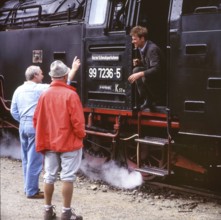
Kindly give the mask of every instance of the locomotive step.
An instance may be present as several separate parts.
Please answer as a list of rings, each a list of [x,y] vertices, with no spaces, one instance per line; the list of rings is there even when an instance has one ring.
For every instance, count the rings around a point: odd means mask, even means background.
[[[160,146],[164,146],[168,144],[168,139],[161,138],[155,137],[147,137],[147,136],[144,138],[135,139],[135,141],[139,143],[153,145]]]
[[[136,168],[135,170],[143,173],[152,174],[157,176],[161,176],[163,177],[169,175],[169,171],[168,170],[152,167],[146,167],[142,168]],[[173,174],[172,170],[170,174]]]

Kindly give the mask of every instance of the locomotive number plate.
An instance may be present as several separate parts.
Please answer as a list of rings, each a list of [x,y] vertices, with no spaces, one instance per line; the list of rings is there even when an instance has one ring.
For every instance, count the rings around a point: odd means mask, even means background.
[[[112,80],[121,80],[122,78],[122,68],[120,67],[89,67],[88,70],[88,75],[90,79],[94,79],[107,80],[107,79]]]

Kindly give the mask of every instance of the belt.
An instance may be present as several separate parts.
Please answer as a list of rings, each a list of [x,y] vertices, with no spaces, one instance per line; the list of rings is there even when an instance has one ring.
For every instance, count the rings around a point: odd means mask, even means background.
[[[21,116],[23,117],[19,120],[22,121],[32,121],[33,117],[31,116]]]

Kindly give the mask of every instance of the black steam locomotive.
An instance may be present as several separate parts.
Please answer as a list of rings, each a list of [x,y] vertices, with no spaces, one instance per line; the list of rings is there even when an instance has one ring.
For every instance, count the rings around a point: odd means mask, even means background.
[[[115,160],[131,169],[135,169],[143,173],[146,179],[151,179],[157,176],[168,176],[172,174],[185,173],[207,178],[221,179],[221,101],[221,54],[221,0],[157,0],[153,1],[145,0],[44,0],[2,0],[0,4],[0,114],[0,127],[8,129],[18,127],[9,115],[10,100],[16,87],[24,82],[24,71],[30,64],[38,65],[44,70],[45,82],[51,82],[47,74],[50,64],[53,60],[60,59],[70,66],[74,56],[78,56],[83,61],[74,83],[83,104],[86,122],[85,156],[89,161],[93,161],[93,166],[97,166],[109,160]],[[137,110],[136,94],[134,86],[128,83],[128,77],[132,72],[132,62],[134,51],[129,32],[136,25],[146,26],[149,31],[149,38],[161,48],[166,58],[166,67],[164,71],[167,86],[164,101],[153,109]]]

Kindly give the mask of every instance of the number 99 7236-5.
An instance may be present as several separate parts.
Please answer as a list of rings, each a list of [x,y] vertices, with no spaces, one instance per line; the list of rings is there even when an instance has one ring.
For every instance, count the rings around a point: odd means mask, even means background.
[[[89,75],[88,74],[89,78],[94,79],[101,79],[107,80],[105,79],[120,80],[122,77],[122,68],[120,67],[89,67],[88,71]]]

